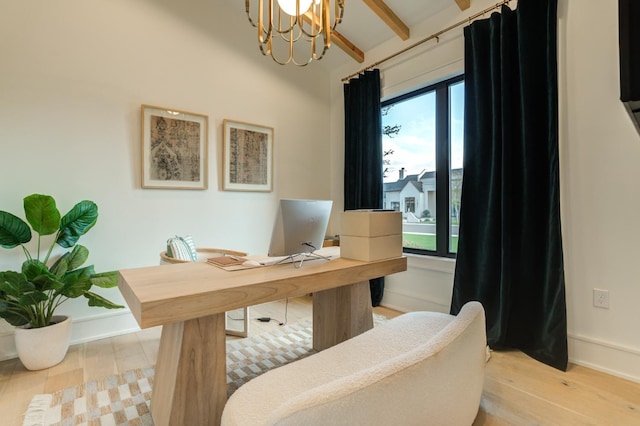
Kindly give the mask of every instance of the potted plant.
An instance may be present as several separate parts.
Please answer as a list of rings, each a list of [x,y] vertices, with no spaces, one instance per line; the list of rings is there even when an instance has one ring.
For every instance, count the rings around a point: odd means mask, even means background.
[[[80,237],[89,231],[96,223],[98,216],[98,208],[94,202],[85,200],[78,203],[62,217],[58,210],[54,198],[48,195],[34,194],[24,197],[24,209],[27,223],[18,217],[5,211],[0,211],[0,246],[7,249],[21,247],[26,257],[20,271],[0,271],[0,317],[16,327],[15,338],[18,355],[25,367],[32,370],[46,368],[61,362],[68,349],[71,332],[71,319],[54,315],[57,308],[68,299],[84,296],[88,301],[88,306],[97,306],[111,309],[124,308],[91,291],[94,286],[109,288],[117,286],[117,272],[95,273],[94,266],[83,266],[89,255],[88,249],[77,243]],[[37,248],[34,257],[25,244],[32,240],[32,229],[37,235]],[[51,258],[55,244],[69,250],[55,259]],[[42,259],[42,237],[54,235]],[[48,337],[52,342],[46,343]]]

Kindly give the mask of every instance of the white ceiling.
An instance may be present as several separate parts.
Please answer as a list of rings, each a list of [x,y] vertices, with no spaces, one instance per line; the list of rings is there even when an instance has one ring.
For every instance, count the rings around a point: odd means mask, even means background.
[[[382,43],[397,36],[362,0],[346,0],[344,18],[337,30],[358,47],[365,52]],[[385,2],[406,25],[410,28],[433,15],[454,4],[454,0],[385,0]]]

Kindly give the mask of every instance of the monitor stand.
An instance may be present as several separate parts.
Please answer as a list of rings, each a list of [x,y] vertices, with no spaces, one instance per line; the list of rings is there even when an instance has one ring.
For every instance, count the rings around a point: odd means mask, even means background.
[[[301,252],[303,253],[298,253],[286,256],[285,258],[276,263],[277,264],[284,263],[288,261],[292,262],[296,269],[301,268],[303,263],[305,259],[317,259],[330,260],[330,257],[321,255],[314,252]],[[298,264],[296,262],[298,257],[300,259]]]

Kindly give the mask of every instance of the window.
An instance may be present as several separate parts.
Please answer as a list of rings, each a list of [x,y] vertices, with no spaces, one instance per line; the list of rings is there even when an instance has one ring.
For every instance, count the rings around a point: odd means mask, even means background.
[[[405,252],[454,257],[457,250],[462,175],[464,103],[464,78],[460,76],[382,102],[384,197],[384,208],[403,211],[403,244]]]
[[[408,197],[406,198],[405,199],[405,212],[409,213],[415,213],[415,198],[413,197]]]

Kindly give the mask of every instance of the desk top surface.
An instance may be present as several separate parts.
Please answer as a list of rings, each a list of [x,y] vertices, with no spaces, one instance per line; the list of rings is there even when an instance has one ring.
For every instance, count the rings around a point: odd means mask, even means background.
[[[296,268],[290,263],[236,271],[227,271],[206,263],[188,263],[119,270],[119,288],[122,293],[139,325],[144,328],[216,314],[243,307],[334,288],[407,270],[407,259],[403,257],[367,262],[336,257],[329,260],[305,260],[301,268]],[[340,252],[335,250],[334,256]]]

